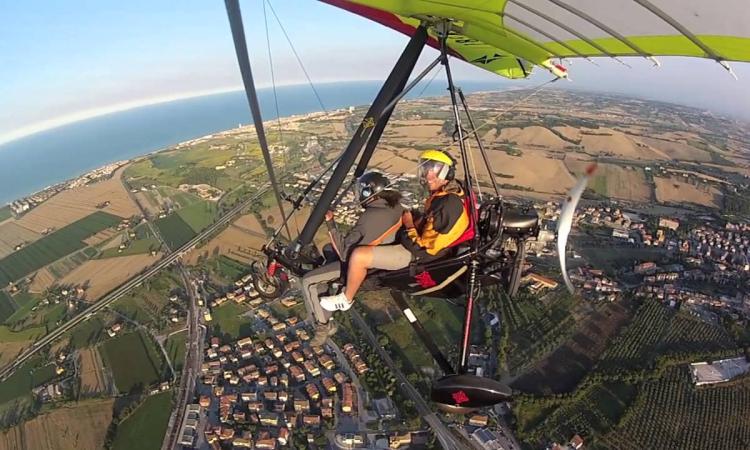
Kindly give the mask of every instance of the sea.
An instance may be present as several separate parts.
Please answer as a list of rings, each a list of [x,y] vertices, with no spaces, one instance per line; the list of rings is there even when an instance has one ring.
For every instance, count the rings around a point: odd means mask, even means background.
[[[242,125],[252,123],[244,90],[191,98],[145,106],[95,117],[44,131],[0,145],[0,205],[19,199],[112,162],[129,159],[163,149],[182,142]],[[322,111],[321,102],[327,111],[352,106],[367,105],[373,100],[381,85],[379,81],[320,83],[315,86],[320,102],[309,84],[277,87],[278,115],[283,117]],[[437,80],[429,84],[418,85],[405,98],[412,99],[447,94],[445,83]],[[501,80],[496,82],[469,81],[458,83],[465,93],[504,90],[509,86]],[[258,89],[258,95],[264,120],[277,118],[273,89]]]

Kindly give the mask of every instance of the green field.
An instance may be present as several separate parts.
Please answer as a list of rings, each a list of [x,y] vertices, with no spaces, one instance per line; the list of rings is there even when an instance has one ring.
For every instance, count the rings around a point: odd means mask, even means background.
[[[164,345],[175,370],[178,371],[182,369],[186,355],[186,351],[187,331],[185,330],[168,337]]]
[[[6,326],[0,326],[0,343],[5,342],[12,342],[33,341],[45,334],[45,327],[31,327],[18,331],[14,331]]]
[[[208,270],[222,282],[229,284],[234,282],[249,272],[249,267],[245,264],[236,261],[225,255],[221,255],[207,260],[203,266]]]
[[[96,212],[36,241],[16,252],[0,260],[0,286],[4,286],[11,282],[23,277],[61,258],[85,247],[83,240],[103,230],[118,224],[122,220],[118,217],[101,211]]]
[[[720,386],[705,388],[695,388],[690,379],[687,367],[672,367],[659,379],[645,382],[641,389],[637,399],[627,417],[613,432],[606,435],[597,448],[604,448],[632,450],[645,448],[697,450],[708,449],[747,449],[750,442],[750,427],[747,422],[750,415],[750,378],[746,377]]]
[[[534,363],[538,356],[552,350],[574,331],[575,319],[571,312],[580,300],[570,295],[554,292],[549,294],[542,300],[534,295],[527,294],[522,291],[515,298],[505,298],[500,300],[500,307],[507,334],[507,348],[506,352],[507,366],[511,372],[516,371]]]
[[[411,303],[412,310],[422,323],[440,349],[446,354],[454,350],[461,335],[463,308],[454,306],[442,300],[432,299],[420,299]],[[430,367],[435,363],[422,343],[418,339],[415,332],[402,315],[398,315],[395,321],[378,326],[378,330],[388,336],[389,340],[402,354],[402,359],[411,363],[413,371],[418,371],[422,367]]]
[[[733,341],[723,329],[674,311],[655,301],[646,300],[638,309],[631,323],[612,342],[602,355],[598,366],[598,370],[614,373],[628,369],[647,369],[652,367],[659,355],[673,355],[691,353],[696,355],[716,352],[735,348]]]
[[[55,370],[55,364],[47,364],[47,365],[37,368],[31,373],[31,383],[33,387],[39,386],[47,383],[53,379],[57,376]]]
[[[50,264],[48,268],[51,274],[58,279],[63,277],[97,254],[97,250],[87,247],[70,255],[52,264]]]
[[[12,316],[16,310],[13,302],[10,296],[4,291],[0,291],[0,323],[5,322],[8,318]]]
[[[104,342],[101,346],[101,352],[106,365],[113,373],[116,385],[121,392],[126,393],[131,391],[134,387],[139,386],[145,389],[150,386],[161,381],[162,364],[154,344],[149,337],[140,331],[136,331],[118,336]]]
[[[12,300],[18,305],[18,309],[15,310],[13,314],[5,319],[5,323],[12,324],[24,320],[32,312],[32,308],[38,304],[42,299],[38,296],[25,291],[15,295]]]
[[[104,335],[104,323],[101,318],[97,315],[85,321],[74,328],[69,334],[71,347],[75,349],[81,349],[91,345],[99,340]]]
[[[178,213],[173,213],[162,219],[159,219],[154,222],[170,249],[177,249],[189,241],[197,234],[182,218]]]
[[[163,272],[155,277],[143,283],[142,285],[114,303],[114,307],[118,312],[139,323],[155,328],[160,328],[164,327],[166,323],[161,315],[162,311],[169,302],[170,293],[179,286],[181,285],[179,280],[172,272]]]
[[[545,439],[561,442],[565,442],[574,434],[579,433],[586,436],[587,444],[591,446],[591,437],[593,433],[599,433],[608,431],[616,425],[636,396],[637,390],[636,386],[620,382],[606,382],[596,384],[578,393],[576,397],[559,406],[550,401],[520,401],[516,406],[515,410],[518,415],[519,431],[519,437],[529,442]]]
[[[25,396],[30,395],[34,380],[33,372],[43,364],[42,358],[37,357],[30,360],[18,369],[7,379],[0,384],[0,404],[2,404]]]
[[[149,238],[133,240],[128,243],[126,248],[121,251],[116,247],[107,249],[102,251],[99,257],[100,259],[116,257],[127,256],[142,254],[147,254],[160,248],[161,244],[156,237],[147,237]]]
[[[13,216],[9,205],[3,206],[5,207],[0,208],[0,221],[3,221]]]
[[[115,450],[128,450],[132,449],[147,450],[159,450],[161,446],[169,419],[172,406],[171,398],[173,394],[169,391],[150,396],[126,419],[118,425],[113,444],[111,448]]]
[[[181,209],[177,213],[182,220],[191,227],[194,232],[198,233],[210,225],[215,221],[217,214],[217,206],[215,202],[202,201]]]
[[[223,335],[225,341],[231,340],[235,340],[239,338],[249,336],[252,332],[250,325],[250,318],[240,316],[248,309],[233,302],[228,302],[210,311],[212,315],[212,320],[209,325],[214,331],[213,335]]]

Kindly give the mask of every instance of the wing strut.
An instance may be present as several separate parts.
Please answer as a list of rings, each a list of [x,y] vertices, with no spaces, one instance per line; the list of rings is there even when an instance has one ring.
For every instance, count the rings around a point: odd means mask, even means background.
[[[323,221],[326,210],[330,207],[356,159],[365,144],[373,133],[378,122],[390,101],[395,98],[402,89],[411,74],[428,38],[426,26],[419,26],[415,32],[386,80],[342,155],[338,164],[312,212],[309,217],[300,235],[292,248],[292,256],[299,254],[300,250],[309,244]]]
[[[285,216],[285,213],[280,192],[274,171],[272,158],[268,147],[258,100],[250,63],[242,19],[238,0],[225,0],[225,4],[233,38],[237,59],[239,65],[248,102],[251,112],[258,139],[263,155],[270,182],[272,186],[281,215],[282,220]],[[285,220],[284,225],[288,238],[291,240],[291,233]]]

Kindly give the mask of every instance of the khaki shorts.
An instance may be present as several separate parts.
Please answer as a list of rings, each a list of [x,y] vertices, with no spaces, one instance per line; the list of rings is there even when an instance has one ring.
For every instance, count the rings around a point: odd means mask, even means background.
[[[369,265],[373,268],[384,270],[396,270],[408,267],[412,257],[412,253],[400,244],[394,245],[383,245],[372,247],[372,263]]]

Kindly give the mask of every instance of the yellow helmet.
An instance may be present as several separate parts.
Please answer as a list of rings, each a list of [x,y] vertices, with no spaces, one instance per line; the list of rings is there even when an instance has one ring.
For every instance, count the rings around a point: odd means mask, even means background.
[[[422,152],[420,156],[420,177],[424,177],[428,171],[433,171],[438,178],[445,180],[452,180],[455,175],[455,160],[445,151],[431,149]]]

